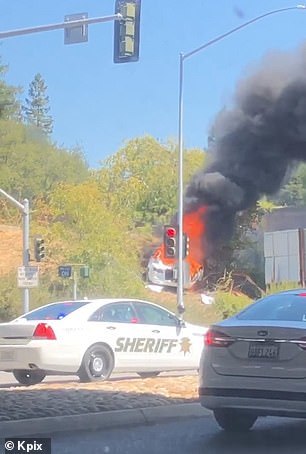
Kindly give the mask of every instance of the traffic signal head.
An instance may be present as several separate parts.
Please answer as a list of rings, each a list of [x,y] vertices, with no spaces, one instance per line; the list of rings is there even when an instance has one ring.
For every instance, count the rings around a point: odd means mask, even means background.
[[[183,234],[183,258],[185,258],[189,255],[190,251],[190,244],[189,237],[185,234]]]
[[[164,245],[165,257],[168,258],[175,258],[177,257],[178,237],[178,231],[177,227],[168,225],[167,225],[165,226],[164,227]]]
[[[35,241],[35,258],[37,262],[41,262],[45,257],[45,252],[44,239],[40,238],[36,238]]]
[[[116,14],[120,13],[122,16],[122,20],[114,20],[114,63],[135,62],[139,60],[139,51],[140,29],[140,18],[141,0],[116,0],[115,9]]]
[[[89,278],[90,275],[89,266],[84,266],[80,268],[80,276],[83,278]]]

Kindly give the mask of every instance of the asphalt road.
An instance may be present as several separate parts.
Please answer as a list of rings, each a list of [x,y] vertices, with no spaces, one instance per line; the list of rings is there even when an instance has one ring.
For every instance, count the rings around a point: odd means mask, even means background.
[[[0,390],[2,386],[4,388],[6,387],[17,386],[19,385],[12,373],[4,372],[0,372]],[[76,376],[49,376],[44,379],[44,382],[49,382],[68,381],[78,381],[78,377]]]
[[[239,434],[228,434],[218,428],[213,417],[208,417],[168,422],[149,426],[128,427],[104,431],[76,433],[56,435],[52,436],[52,454],[83,454],[87,452],[91,454],[181,454],[247,454],[286,454],[290,452],[296,454],[304,454],[306,450],[306,421],[300,420],[276,418],[263,418],[257,422],[252,431]]]
[[[0,372],[0,389],[9,387],[20,386],[14,377],[12,373]],[[79,377],[75,376],[48,376],[44,379],[43,383],[48,382],[71,382],[75,381],[77,384],[79,381]],[[167,372],[159,374],[162,376],[170,376],[193,375],[197,375],[197,372],[194,370],[190,371],[175,371],[167,373]],[[116,374],[112,374],[111,379],[117,380],[121,378],[124,379],[140,377],[136,374],[130,373],[118,373]]]

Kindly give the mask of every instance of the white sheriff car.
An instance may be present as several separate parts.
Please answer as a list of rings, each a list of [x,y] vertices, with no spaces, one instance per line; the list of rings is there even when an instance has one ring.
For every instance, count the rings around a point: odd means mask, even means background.
[[[268,415],[306,418],[306,290],[298,289],[275,294],[262,298],[234,316],[210,327],[205,336],[205,345],[201,359],[199,395],[203,406],[213,411],[216,420],[223,429],[231,431],[247,430],[252,427],[258,416],[268,416]]]
[[[113,372],[135,372],[143,377],[154,376],[163,371],[198,369],[207,328],[183,322],[172,313],[156,304],[134,299],[96,299],[90,300],[55,302],[36,309],[8,323],[0,323],[0,370],[13,373],[18,382],[25,385],[40,383],[47,374],[77,374],[81,381],[107,380]]]

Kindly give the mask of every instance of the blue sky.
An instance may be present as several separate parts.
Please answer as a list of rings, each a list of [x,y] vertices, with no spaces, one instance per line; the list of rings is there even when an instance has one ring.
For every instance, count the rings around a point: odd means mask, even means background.
[[[253,1],[249,0],[142,0],[140,59],[137,63],[113,64],[113,22],[89,26],[89,42],[82,44],[64,45],[64,31],[60,30],[6,39],[1,41],[0,50],[2,62],[9,65],[6,81],[27,90],[36,73],[40,72],[46,81],[54,125],[53,141],[67,147],[81,146],[91,167],[97,167],[100,161],[117,151],[129,139],[148,134],[163,142],[170,138],[176,140],[178,125],[178,68],[180,52],[188,52],[216,36],[264,12],[297,4],[288,0]],[[275,49],[293,50],[306,39],[306,11],[301,10],[275,14],[252,25],[185,61],[184,104],[184,131],[185,147],[206,147],[209,128],[217,112],[225,105],[229,104],[237,82],[249,67],[257,63],[266,52]],[[86,12],[91,17],[113,15],[115,0],[9,0],[1,1],[0,31],[15,29],[62,22],[65,15]]]

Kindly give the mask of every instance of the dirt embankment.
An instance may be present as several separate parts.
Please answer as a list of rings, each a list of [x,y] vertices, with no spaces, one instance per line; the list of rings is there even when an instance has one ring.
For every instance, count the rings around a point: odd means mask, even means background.
[[[9,273],[13,270],[17,270],[17,267],[22,265],[22,231],[19,227],[11,226],[0,224],[0,277]]]

